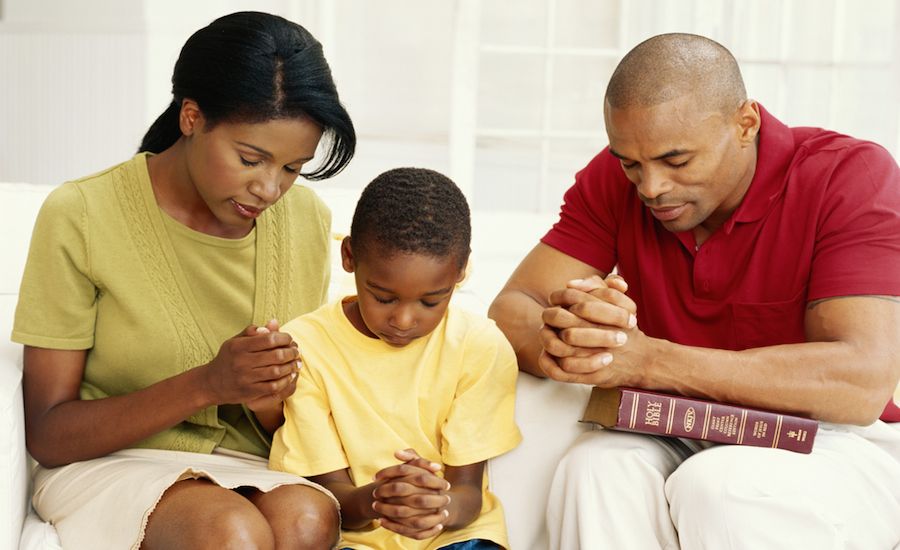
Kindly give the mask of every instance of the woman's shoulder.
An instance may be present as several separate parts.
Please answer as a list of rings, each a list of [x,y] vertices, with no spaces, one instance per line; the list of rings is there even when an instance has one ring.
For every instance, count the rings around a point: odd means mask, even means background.
[[[141,162],[145,163],[139,154],[135,157],[95,173],[80,178],[67,181],[54,188],[47,196],[42,207],[42,211],[50,211],[69,214],[91,210],[107,211],[115,206],[109,202],[116,200],[115,185],[122,185],[125,181],[140,182]]]

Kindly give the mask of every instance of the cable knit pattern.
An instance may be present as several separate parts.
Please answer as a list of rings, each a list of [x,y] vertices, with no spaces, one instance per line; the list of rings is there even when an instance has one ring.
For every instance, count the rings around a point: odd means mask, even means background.
[[[127,169],[113,172],[117,198],[128,218],[134,222],[129,225],[129,232],[137,250],[141,251],[141,257],[144,269],[161,298],[167,313],[175,328],[179,349],[177,367],[183,372],[209,361],[213,353],[203,340],[201,331],[190,312],[174,273],[181,267],[170,265],[158,236],[153,233],[155,226],[150,216],[159,214],[148,209],[140,186],[141,178],[129,173],[136,168],[132,163]],[[191,434],[179,429],[171,445],[171,450],[194,451],[196,444]],[[215,408],[200,411],[188,418],[188,423],[207,424],[210,418],[216,418]]]
[[[261,311],[265,318],[258,321],[261,323],[278,316],[279,310],[287,304],[285,293],[288,289],[285,273],[290,273],[290,253],[284,255],[284,251],[293,249],[289,242],[288,233],[285,226],[288,222],[285,215],[285,201],[278,201],[267,209],[265,222],[266,244],[265,249],[266,255],[261,263],[266,272],[262,275],[266,278],[267,289],[263,297],[264,305]],[[280,321],[286,322],[287,318]]]

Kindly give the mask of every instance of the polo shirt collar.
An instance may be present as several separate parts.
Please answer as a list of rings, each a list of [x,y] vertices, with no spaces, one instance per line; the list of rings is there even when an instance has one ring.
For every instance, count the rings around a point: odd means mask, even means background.
[[[794,138],[790,129],[760,106],[761,125],[758,137],[757,163],[752,181],[741,203],[722,228],[727,234],[731,232],[735,224],[757,221],[767,213],[785,189],[787,179],[786,174],[794,154]]]

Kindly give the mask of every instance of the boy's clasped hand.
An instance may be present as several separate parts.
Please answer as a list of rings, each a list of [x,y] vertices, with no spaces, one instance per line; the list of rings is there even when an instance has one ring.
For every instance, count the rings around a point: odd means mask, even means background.
[[[413,449],[398,450],[394,455],[401,463],[387,467],[377,472],[374,479],[378,484],[372,493],[374,500],[372,507],[380,517],[378,521],[382,527],[408,537],[420,540],[436,536],[442,531],[449,514],[447,507],[452,499],[447,493],[451,484],[437,474],[443,469],[441,465],[424,459]]]

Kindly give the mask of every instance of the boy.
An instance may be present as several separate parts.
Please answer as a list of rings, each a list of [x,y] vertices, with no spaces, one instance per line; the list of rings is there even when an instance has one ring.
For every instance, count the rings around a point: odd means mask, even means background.
[[[354,274],[358,296],[348,297],[294,320],[282,327],[299,345],[304,365],[294,394],[285,403],[285,424],[276,433],[270,457],[271,468],[305,476],[329,489],[340,500],[343,530],[340,548],[429,549],[507,548],[507,538],[501,503],[486,489],[485,460],[513,449],[522,438],[514,422],[514,399],[517,364],[512,348],[492,321],[448,306],[456,285],[462,280],[470,251],[471,233],[468,204],[459,189],[445,176],[427,169],[403,168],[382,173],[364,189],[354,213],[350,234],[341,245],[343,269]]]

